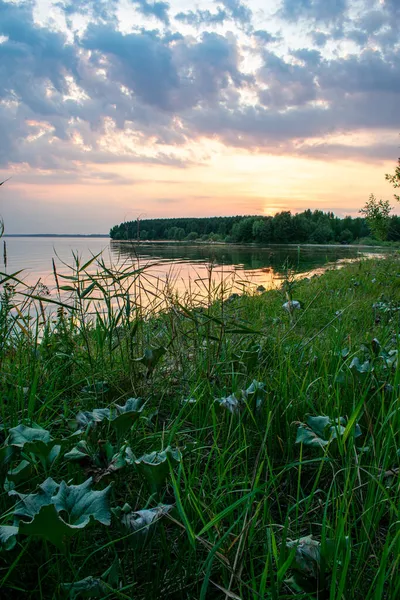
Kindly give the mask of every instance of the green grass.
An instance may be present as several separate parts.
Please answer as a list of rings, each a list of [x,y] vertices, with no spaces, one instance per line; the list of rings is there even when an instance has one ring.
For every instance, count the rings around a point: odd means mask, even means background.
[[[16,494],[33,494],[49,476],[58,484],[78,485],[93,477],[93,490],[100,491],[112,484],[100,508],[123,509],[111,511],[111,525],[98,521],[99,510],[82,508],[71,487],[71,503],[48,500],[44,524],[37,515],[18,517],[24,522],[13,549],[0,551],[0,598],[73,598],[75,593],[61,585],[93,577],[82,585],[92,585],[93,597],[149,599],[261,599],[308,598],[377,600],[399,598],[400,528],[399,524],[400,368],[397,358],[400,344],[400,261],[396,255],[384,260],[363,260],[307,281],[296,281],[290,274],[281,289],[224,301],[230,290],[205,282],[201,298],[193,292],[181,303],[170,291],[158,289],[147,273],[128,266],[108,269],[99,256],[91,264],[81,265],[77,256],[66,280],[58,274],[59,296],[49,298],[42,289],[27,290],[15,277],[2,282],[0,358],[1,369],[0,450],[2,490],[0,496],[1,526],[12,526]],[[45,428],[55,441],[46,446],[15,444],[15,427],[21,424]],[[330,416],[332,430],[325,428],[314,446],[296,442],[299,426],[314,440],[316,435],[305,424],[309,416]],[[95,515],[87,525],[57,538],[56,529],[61,520],[74,524],[74,511]],[[158,458],[162,466],[141,468],[134,459],[172,447]],[[303,308],[291,315],[281,308],[288,298],[301,301]],[[78,464],[65,455],[78,445],[89,453]],[[143,398],[144,408],[128,412],[128,398]],[[112,408],[93,426],[93,409]],[[243,393],[254,380],[263,384],[255,394]],[[45,453],[52,444],[60,447],[52,458]],[[131,514],[162,505],[158,512]],[[157,516],[146,529],[144,520],[151,516]],[[146,297],[147,311],[138,305]],[[289,542],[306,538],[301,546]],[[341,430],[335,420],[344,417]]]

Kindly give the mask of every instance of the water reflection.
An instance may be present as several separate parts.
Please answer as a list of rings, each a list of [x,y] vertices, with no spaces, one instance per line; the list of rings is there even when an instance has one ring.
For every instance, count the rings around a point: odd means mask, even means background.
[[[263,285],[267,289],[273,287],[284,277],[288,267],[303,275],[311,274],[327,265],[379,253],[380,249],[371,248],[360,250],[355,247],[341,246],[283,246],[257,247],[225,245],[196,245],[157,243],[143,243],[139,244],[111,241],[110,248],[114,261],[138,261],[141,266],[147,265],[149,273],[163,281],[172,282],[178,292],[183,290],[190,284],[201,286],[203,282],[210,279],[210,264],[213,268],[211,276],[214,285],[223,280],[227,282],[230,278],[235,281],[236,286],[242,287]]]

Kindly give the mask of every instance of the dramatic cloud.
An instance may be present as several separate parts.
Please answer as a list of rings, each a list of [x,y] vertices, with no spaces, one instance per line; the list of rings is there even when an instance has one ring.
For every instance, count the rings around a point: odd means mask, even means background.
[[[347,0],[283,0],[282,7],[280,13],[282,17],[290,21],[296,21],[300,18],[302,18],[329,23],[341,20],[346,12],[347,8]]]
[[[54,2],[51,15],[40,14],[41,1],[0,1],[0,165],[22,165],[80,173],[86,164],[144,163],[186,165],[209,158],[213,142],[253,151],[327,154],[331,148],[333,156],[373,156],[375,144],[378,157],[397,151],[389,143],[345,144],[330,141],[333,135],[348,135],[359,131],[372,137],[382,131],[391,132],[400,129],[400,47],[398,29],[400,10],[398,0],[366,0],[354,6],[344,0],[283,0],[278,11],[268,13],[258,0],[246,3],[238,0],[218,0],[211,7],[179,12],[173,2],[142,0],[65,0]]]

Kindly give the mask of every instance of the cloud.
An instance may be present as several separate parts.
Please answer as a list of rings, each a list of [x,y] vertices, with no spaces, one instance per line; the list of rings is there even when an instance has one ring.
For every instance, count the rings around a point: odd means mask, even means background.
[[[254,30],[252,34],[256,39],[263,43],[267,44],[281,40],[281,36],[276,36],[265,30]]]
[[[157,19],[166,25],[169,25],[169,12],[170,6],[168,2],[161,1],[157,1],[139,0],[131,0],[132,3],[136,5],[137,10],[145,17],[153,17]]]
[[[117,3],[84,0],[62,4],[64,13],[74,11],[86,16],[82,32],[61,31],[35,21],[31,2],[0,2],[0,153],[0,165],[28,164],[40,170],[53,169],[84,178],[84,165],[123,162],[138,162],[180,166],[191,164],[211,154],[200,146],[216,140],[228,146],[272,152],[317,152],[345,153],[345,149],[322,139],[335,133],[400,129],[400,53],[398,31],[389,25],[389,17],[398,13],[395,2],[380,7],[371,0],[369,8],[339,22],[338,7],[345,7],[343,0],[322,3],[318,0],[284,0],[282,9],[295,27],[294,18],[307,21],[310,45],[302,47],[282,29],[282,36],[254,27],[256,17],[244,3],[237,0],[217,1],[215,11],[195,10],[178,14],[170,28],[150,29],[133,27],[122,32],[115,17]],[[169,5],[165,2],[134,1],[135,6],[147,17],[156,17],[164,25],[168,24]],[[344,54],[333,48],[348,38],[368,45],[361,51]],[[179,30],[182,22],[202,28],[190,36]],[[230,21],[229,29],[210,30],[212,25],[225,19]],[[354,152],[366,156],[365,147],[354,144]],[[383,153],[378,140],[370,146]]]
[[[243,25],[251,23],[252,19],[252,12],[250,8],[245,4],[239,0],[218,0],[224,7],[230,17],[235,21]]]
[[[208,10],[191,10],[187,12],[181,12],[176,14],[174,18],[178,21],[196,27],[218,25],[223,24],[228,18],[228,13],[224,10],[218,7],[216,12],[212,12]]]
[[[348,5],[347,0],[283,0],[279,14],[283,19],[294,22],[301,18],[309,19],[317,22],[321,21],[327,23],[340,22],[347,11]]]
[[[76,14],[88,16],[93,19],[97,19],[108,22],[110,20],[115,19],[116,12],[118,7],[118,0],[62,0],[56,4],[65,15],[68,18]]]

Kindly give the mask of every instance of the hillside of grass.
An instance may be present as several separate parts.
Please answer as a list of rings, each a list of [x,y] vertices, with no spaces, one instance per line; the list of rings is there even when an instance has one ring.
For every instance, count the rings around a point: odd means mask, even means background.
[[[382,260],[361,260],[307,280],[297,280],[291,272],[276,290],[240,295],[205,280],[202,295],[189,292],[181,301],[168,289],[155,288],[143,269],[110,269],[101,262],[75,266],[64,277],[56,273],[58,292],[48,297],[40,287],[29,289],[16,277],[3,278],[0,317],[1,400],[0,405],[0,578],[1,598],[241,599],[246,600],[299,598],[379,600],[400,598],[399,466],[400,462],[400,258],[394,255]],[[147,311],[142,310],[144,296],[149,300]]]

